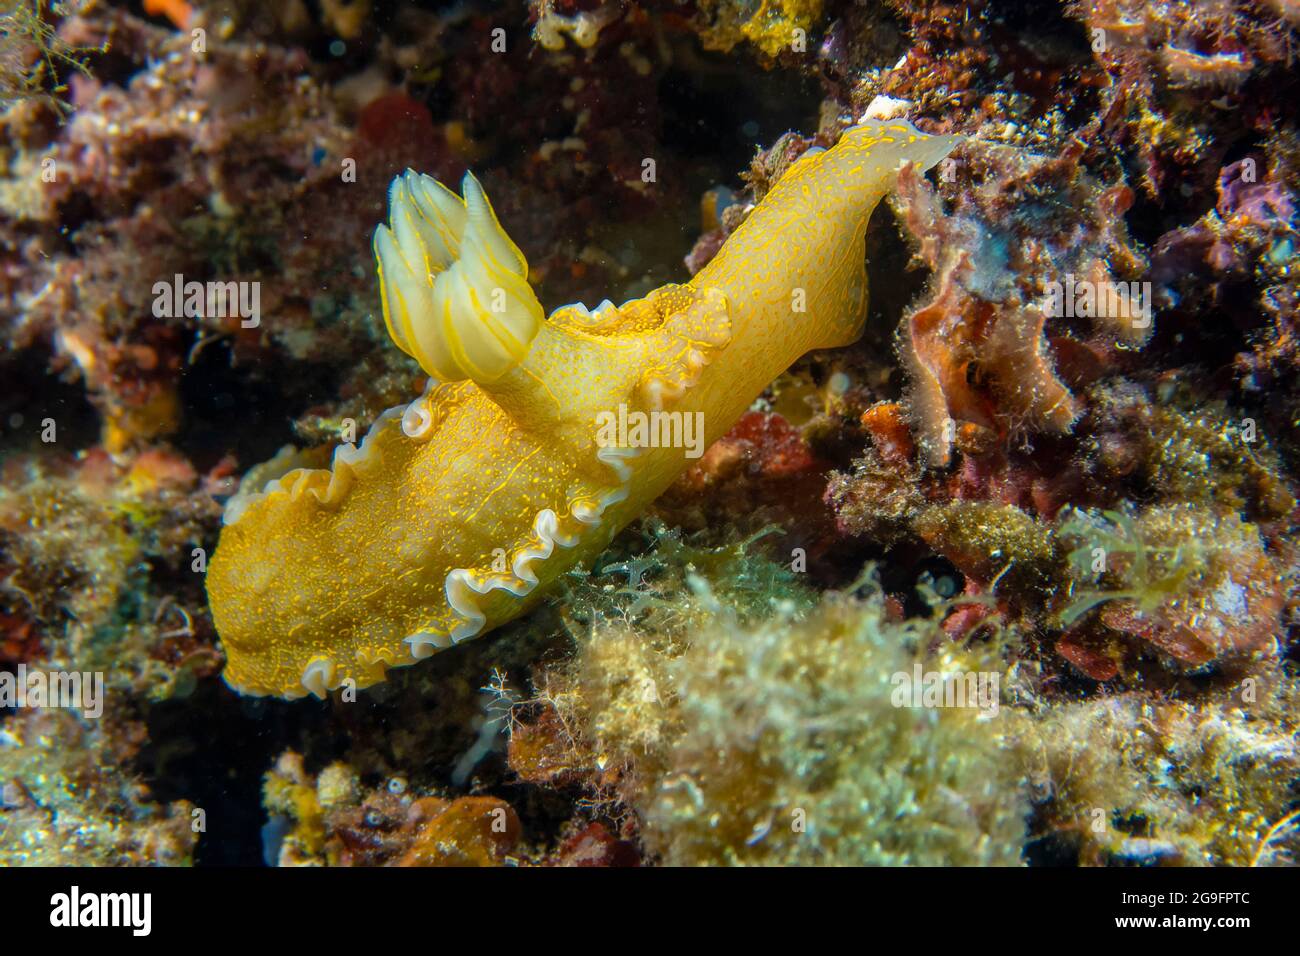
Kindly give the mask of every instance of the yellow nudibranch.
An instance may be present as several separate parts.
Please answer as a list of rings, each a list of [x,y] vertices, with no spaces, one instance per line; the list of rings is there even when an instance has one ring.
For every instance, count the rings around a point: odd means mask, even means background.
[[[576,563],[594,557],[690,464],[682,449],[629,440],[629,448],[602,442],[597,422],[612,414],[701,413],[706,443],[723,435],[771,381],[808,350],[847,345],[859,336],[866,308],[865,231],[870,212],[893,185],[900,164],[934,165],[954,147],[957,138],[923,134],[905,122],[852,126],[830,150],[811,150],[792,165],[708,264],[689,283],[666,286],[624,305],[565,306],[547,318],[527,279],[526,259],[501,227],[478,181],[467,174],[460,197],[430,177],[409,171],[391,184],[389,224],[374,233],[385,321],[392,339],[431,376],[421,398],[380,414],[361,444],[336,447],[330,469],[295,468],[266,483],[266,467],[253,470],[226,508],[225,523],[206,578],[210,605],[227,657],[225,680],[243,694],[320,697],[350,681],[360,688],[383,681],[388,667],[408,665],[515,618],[535,604],[554,580]]]

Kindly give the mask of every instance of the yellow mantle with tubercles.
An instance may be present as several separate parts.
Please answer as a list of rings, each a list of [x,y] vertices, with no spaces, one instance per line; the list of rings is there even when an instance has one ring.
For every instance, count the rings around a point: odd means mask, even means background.
[[[390,190],[390,220],[374,237],[389,335],[432,376],[423,397],[379,416],[360,446],[339,446],[329,469],[293,468],[253,491],[251,478],[232,501],[206,578],[210,605],[227,657],[225,680],[243,694],[321,697],[350,680],[359,688],[383,681],[387,667],[407,665],[487,631],[527,611],[562,572],[599,552],[691,463],[681,447],[603,448],[597,438],[602,412],[702,412],[705,443],[724,435],[768,383],[810,349],[843,346],[859,336],[866,305],[864,242],[867,219],[906,161],[928,168],[952,150],[956,138],[924,135],[904,122],[853,126],[830,151],[811,151],[791,167],[704,269],[685,285],[670,285],[621,306],[564,306],[547,319],[528,282],[525,258],[500,226],[478,182],[467,174],[461,198],[429,177],[407,171]]]

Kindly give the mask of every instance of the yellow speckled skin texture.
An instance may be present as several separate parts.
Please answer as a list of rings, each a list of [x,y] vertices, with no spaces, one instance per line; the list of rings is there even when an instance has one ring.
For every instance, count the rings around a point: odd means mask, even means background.
[[[723,435],[770,382],[809,349],[842,346],[859,336],[866,303],[864,241],[867,218],[906,161],[928,168],[952,150],[954,138],[925,136],[903,122],[854,126],[832,149],[803,157],[794,164],[695,279],[612,309],[558,309],[521,348],[517,365],[491,381],[434,382],[412,405],[383,413],[361,446],[337,451],[332,469],[292,469],[259,491],[242,489],[237,508],[230,509],[206,579],[211,608],[227,657],[225,680],[239,692],[294,697],[383,681],[387,667],[406,665],[525,613],[563,571],[593,556],[692,462],[681,447],[600,448],[597,416],[618,411],[702,413],[706,444]],[[385,271],[394,252],[379,251]]]

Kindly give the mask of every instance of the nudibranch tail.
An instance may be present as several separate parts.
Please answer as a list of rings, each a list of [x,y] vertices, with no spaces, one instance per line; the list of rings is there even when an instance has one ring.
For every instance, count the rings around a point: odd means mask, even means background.
[[[417,360],[425,371],[442,381],[494,382],[522,361],[543,320],[545,312],[528,282],[528,266],[523,254],[503,230],[479,182],[467,172],[462,185],[463,199],[429,176],[408,170],[391,185],[389,225],[377,226],[373,243],[379,272],[383,314],[390,335],[399,348]]]
[[[835,146],[826,150],[810,149],[791,165],[691,283],[718,287],[730,297],[738,322],[738,337],[750,341],[755,334],[767,337],[766,347],[829,348],[843,346],[859,338],[866,315],[865,237],[870,214],[880,200],[896,186],[898,169],[909,162],[924,170],[940,162],[957,144],[959,137],[925,134],[906,121],[868,122],[846,129]],[[751,322],[752,316],[770,316],[783,312],[789,320],[779,325]]]

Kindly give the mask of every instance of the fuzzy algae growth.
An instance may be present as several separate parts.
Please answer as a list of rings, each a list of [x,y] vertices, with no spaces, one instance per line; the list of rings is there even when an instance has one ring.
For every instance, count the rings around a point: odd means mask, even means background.
[[[962,600],[932,602],[929,616],[896,621],[879,586],[869,577],[842,592],[812,593],[790,569],[765,559],[747,543],[709,550],[668,534],[657,541],[654,579],[621,590],[626,606],[604,607],[597,576],[581,578],[569,602],[591,621],[575,629],[575,654],[543,675],[539,703],[551,711],[533,726],[558,726],[563,767],[581,778],[581,767],[601,768],[592,806],[635,813],[639,835],[651,857],[670,865],[840,864],[1016,865],[1053,846],[1087,864],[1151,862],[1252,865],[1285,861],[1297,755],[1294,676],[1258,673],[1248,704],[1230,672],[1212,679],[1221,700],[1204,706],[1167,694],[1126,691],[1098,700],[1054,699],[1045,689],[1039,663],[1024,653],[1025,630],[1006,617],[982,639],[954,643],[940,623]],[[997,706],[909,706],[897,696],[899,675],[913,674],[918,664],[926,674],[997,676]],[[528,766],[512,745],[512,766],[526,774]]]
[[[386,668],[413,663],[525,613],[564,570],[597,554],[691,463],[679,447],[610,447],[597,440],[600,416],[625,411],[702,416],[705,443],[724,435],[762,389],[807,350],[847,345],[860,335],[867,295],[863,250],[868,214],[893,186],[900,165],[932,166],[953,148],[955,137],[927,136],[907,123],[853,126],[830,151],[811,151],[791,167],[706,267],[685,285],[669,285],[621,306],[566,306],[543,321],[523,256],[501,227],[477,181],[467,176],[461,198],[430,178],[409,172],[392,185],[390,222],[375,234],[386,320],[393,340],[432,376],[423,398],[382,414],[359,447],[341,446],[330,470],[297,468],[234,498],[206,580],[213,615],[227,654],[226,680],[242,693],[319,697],[349,681],[362,688],[384,679]]]
[[[1005,687],[1007,644],[1001,637],[967,647],[943,639],[936,618],[895,621],[875,577],[867,576],[844,592],[812,593],[784,565],[776,565],[744,545],[711,551],[679,542],[671,534],[657,543],[664,565],[627,614],[601,614],[575,634],[576,654],[545,679],[545,700],[572,734],[571,760],[605,767],[610,805],[633,809],[646,850],[667,865],[1016,865],[1030,808],[1016,746],[1025,719],[994,693],[979,706],[915,706],[899,688],[917,672],[946,675],[981,673]]]

